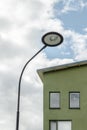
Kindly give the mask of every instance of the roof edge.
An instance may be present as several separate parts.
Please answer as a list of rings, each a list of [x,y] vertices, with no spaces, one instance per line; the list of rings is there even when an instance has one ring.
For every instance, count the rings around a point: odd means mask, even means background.
[[[70,68],[74,67],[79,66],[87,65],[87,60],[83,61],[74,62],[66,64],[56,66],[44,68],[37,70],[37,72],[43,82],[43,74],[48,72],[57,71],[58,70]]]

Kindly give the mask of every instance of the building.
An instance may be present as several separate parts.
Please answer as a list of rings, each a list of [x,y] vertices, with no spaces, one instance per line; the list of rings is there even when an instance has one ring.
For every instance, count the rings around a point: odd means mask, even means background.
[[[80,62],[62,65],[60,66],[52,67],[38,70],[38,73],[40,77],[43,82],[44,86],[43,90],[44,94],[44,126],[43,124],[44,128],[43,130],[86,130],[87,126],[87,61],[82,61]]]

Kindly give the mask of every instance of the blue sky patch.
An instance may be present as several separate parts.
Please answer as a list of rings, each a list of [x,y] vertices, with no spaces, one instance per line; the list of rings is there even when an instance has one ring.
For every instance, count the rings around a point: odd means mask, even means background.
[[[68,13],[62,13],[61,11],[63,10],[64,6],[65,6],[63,2],[58,2],[60,3],[56,3],[54,6],[54,18],[58,18],[59,19],[63,22],[64,26],[65,29],[74,30],[75,31],[83,34],[84,33],[83,29],[87,27],[87,7],[84,7],[83,9],[81,8],[80,10],[79,4],[77,7],[79,8],[78,11],[73,10],[72,12],[72,10],[67,12]],[[75,7],[76,9],[76,6]]]
[[[69,43],[65,45],[64,46],[65,43],[64,42],[60,45],[61,47],[61,49],[58,45],[58,47],[48,47],[43,51],[48,55],[46,56],[50,59],[57,58],[63,58],[61,59],[66,58],[73,58],[74,53],[73,52],[72,48],[71,47],[71,43]],[[63,49],[62,50],[62,48],[63,48]]]

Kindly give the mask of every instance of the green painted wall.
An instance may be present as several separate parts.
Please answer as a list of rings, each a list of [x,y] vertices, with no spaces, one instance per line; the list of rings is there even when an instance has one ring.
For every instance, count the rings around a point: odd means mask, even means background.
[[[81,66],[77,67],[73,67],[65,69],[55,71],[51,72],[48,72],[43,74],[44,94],[44,130],[49,130],[49,120],[72,120],[72,130],[86,130],[87,128],[87,66]],[[49,109],[49,92],[52,91],[60,91],[61,95],[61,108],[59,109]],[[69,92],[72,91],[80,91],[80,109],[69,109]]]

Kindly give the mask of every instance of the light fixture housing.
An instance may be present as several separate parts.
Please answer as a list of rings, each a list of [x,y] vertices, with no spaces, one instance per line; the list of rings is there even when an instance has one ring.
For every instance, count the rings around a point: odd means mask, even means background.
[[[44,36],[43,34],[42,41],[46,46],[56,46],[60,45],[63,41],[63,36],[60,34],[56,32],[50,32],[46,33]]]

